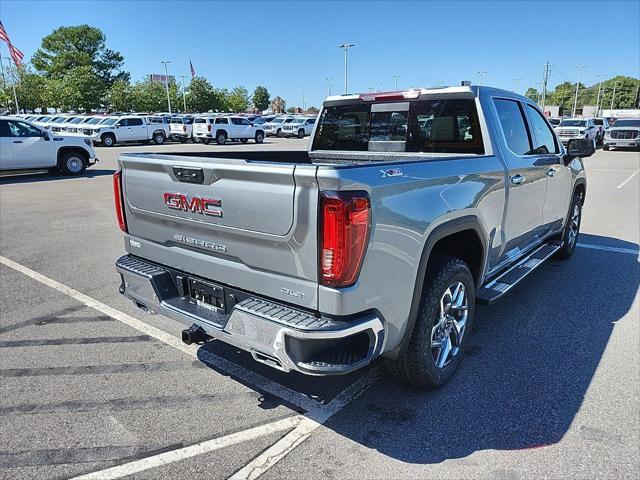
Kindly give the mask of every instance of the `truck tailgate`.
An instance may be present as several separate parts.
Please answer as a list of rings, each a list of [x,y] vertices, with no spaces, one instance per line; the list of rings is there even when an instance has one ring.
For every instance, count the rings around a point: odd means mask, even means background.
[[[318,192],[314,166],[259,162],[231,159],[203,159],[166,155],[124,154],[120,159],[128,234],[146,249],[140,254],[159,263],[196,274],[212,280],[274,297],[311,308],[316,308],[317,284],[317,239],[316,224]],[[137,249],[129,247],[130,252],[135,255]]]

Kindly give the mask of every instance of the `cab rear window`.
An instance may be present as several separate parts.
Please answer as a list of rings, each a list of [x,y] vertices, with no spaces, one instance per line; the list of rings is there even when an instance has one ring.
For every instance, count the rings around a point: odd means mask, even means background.
[[[386,108],[380,108],[380,104],[376,104],[372,113],[372,104],[360,103],[345,105],[330,105],[324,108],[320,117],[313,145],[313,150],[380,151],[438,153],[463,153],[484,154],[484,148],[474,99],[448,99],[446,100],[421,100],[390,105]]]

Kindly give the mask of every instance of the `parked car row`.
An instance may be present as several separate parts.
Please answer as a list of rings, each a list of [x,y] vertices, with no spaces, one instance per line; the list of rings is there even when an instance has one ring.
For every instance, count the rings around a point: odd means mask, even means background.
[[[90,137],[94,143],[109,147],[117,144],[129,142],[152,142],[159,145],[168,140],[182,142],[190,141],[207,144],[213,141],[220,145],[232,140],[246,143],[251,140],[261,144],[268,135],[303,138],[311,134],[315,123],[315,116],[272,115],[266,116],[231,114],[174,115],[167,113],[148,114],[134,113],[116,113],[108,116],[100,115],[72,115],[68,114],[50,115],[31,115],[22,117],[45,130],[55,133],[60,133]]]
[[[640,147],[640,119],[636,118],[620,118],[618,119],[606,117],[596,118],[561,118],[548,118],[549,122],[553,127],[563,144],[567,145],[570,139],[584,138],[591,139],[598,145],[602,144],[604,149],[608,150],[612,147],[619,147],[636,148]]]

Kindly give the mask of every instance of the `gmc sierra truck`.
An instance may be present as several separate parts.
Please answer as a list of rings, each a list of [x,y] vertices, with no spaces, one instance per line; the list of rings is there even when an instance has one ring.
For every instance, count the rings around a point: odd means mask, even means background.
[[[197,344],[214,338],[248,351],[255,360],[281,370],[316,375],[343,374],[362,367],[381,355],[394,375],[415,387],[435,388],[449,380],[459,366],[474,320],[475,304],[495,302],[551,256],[570,258],[576,247],[587,180],[581,159],[595,152],[593,139],[573,139],[565,149],[537,106],[530,99],[492,87],[464,86],[327,97],[318,119],[309,151],[260,151],[177,154],[130,153],[121,155],[114,179],[115,206],[127,253],[115,263],[121,278],[120,292],[148,312],[160,313],[191,326],[182,332],[183,341]]]

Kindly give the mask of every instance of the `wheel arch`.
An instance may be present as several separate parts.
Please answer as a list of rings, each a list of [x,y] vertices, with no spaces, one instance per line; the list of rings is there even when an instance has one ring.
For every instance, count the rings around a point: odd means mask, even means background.
[[[584,205],[586,197],[586,179],[581,177],[577,179],[574,185],[573,189],[573,193],[581,193],[582,195],[582,204]]]
[[[472,215],[468,215],[451,220],[437,226],[429,233],[424,245],[418,266],[409,315],[402,339],[398,346],[388,352],[385,356],[394,358],[407,347],[415,326],[422,299],[426,274],[429,264],[434,254],[447,255],[462,259],[469,266],[477,288],[482,284],[487,258],[488,247],[487,242],[487,236],[478,218]],[[461,251],[462,246],[469,249],[469,252]],[[473,242],[470,246],[469,241]]]
[[[89,159],[89,152],[83,148],[79,146],[63,146],[58,149],[57,156],[57,164],[59,167],[64,156],[68,153],[77,153],[82,156],[86,163]]]

